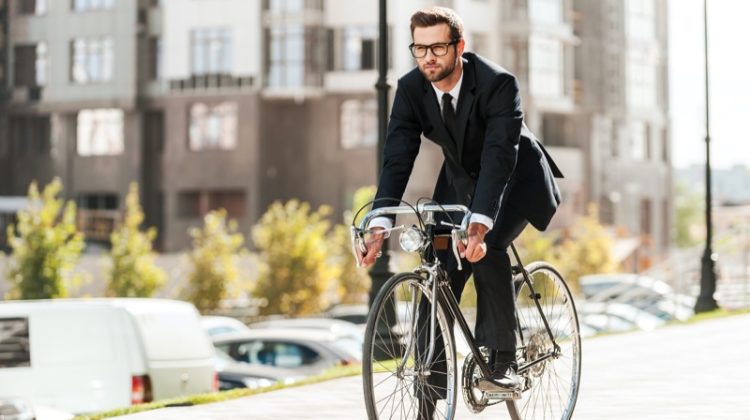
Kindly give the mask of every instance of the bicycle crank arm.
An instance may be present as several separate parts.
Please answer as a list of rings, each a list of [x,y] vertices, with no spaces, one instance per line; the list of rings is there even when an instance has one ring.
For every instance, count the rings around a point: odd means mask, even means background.
[[[488,400],[516,400],[521,399],[521,392],[517,390],[509,390],[507,391],[501,391],[485,392],[484,395]]]

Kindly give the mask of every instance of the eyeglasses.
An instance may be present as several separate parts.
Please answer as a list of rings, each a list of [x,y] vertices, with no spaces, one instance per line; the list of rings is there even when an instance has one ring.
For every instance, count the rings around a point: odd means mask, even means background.
[[[448,52],[450,46],[456,44],[462,38],[455,38],[449,42],[445,43],[436,43],[428,45],[422,45],[413,43],[409,45],[410,52],[414,58],[424,58],[427,54],[428,50],[430,50],[434,56],[445,56]]]

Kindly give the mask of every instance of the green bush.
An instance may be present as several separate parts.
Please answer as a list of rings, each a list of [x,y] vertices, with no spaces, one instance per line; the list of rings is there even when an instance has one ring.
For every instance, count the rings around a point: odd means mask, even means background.
[[[238,280],[239,272],[237,265],[238,254],[242,252],[245,240],[243,235],[237,232],[237,224],[235,220],[227,220],[227,212],[223,208],[209,212],[204,218],[204,226],[200,228],[191,228],[190,233],[193,243],[193,247],[189,254],[192,270],[189,275],[189,286],[187,292],[187,299],[193,303],[201,312],[205,312],[217,309],[222,299],[227,297],[230,285]]]
[[[612,256],[613,239],[607,229],[598,221],[598,211],[595,205],[591,205],[586,215],[578,217],[570,227],[563,230],[541,233],[529,226],[515,242],[524,264],[542,260],[550,263],[559,269],[561,273],[574,291],[578,291],[578,279],[585,274],[607,273],[616,271],[617,265]]]
[[[343,215],[343,224],[335,226],[333,234],[333,254],[336,263],[340,268],[341,272],[338,283],[338,295],[341,303],[367,303],[370,286],[370,279],[367,269],[357,266],[352,250],[350,228],[356,212],[363,206],[373,199],[376,191],[374,186],[361,187],[355,192],[351,210],[345,211]],[[357,226],[367,211],[366,209],[359,213],[358,219],[353,221]]]
[[[8,226],[7,235],[12,252],[12,257],[8,276],[11,286],[8,298],[15,299],[39,299],[65,297],[67,293],[66,281],[73,280],[71,274],[80,257],[84,244],[83,234],[76,229],[76,205],[71,201],[66,202],[58,196],[62,189],[62,182],[56,177],[40,194],[36,182],[31,183],[28,192],[29,207],[17,213],[17,224]]]
[[[255,296],[266,300],[267,304],[260,309],[262,314],[287,314],[292,316],[316,313],[326,308],[331,300],[329,292],[334,279],[339,275],[340,271],[338,267],[330,263],[329,257],[332,247],[328,238],[330,224],[326,219],[330,212],[330,208],[324,205],[314,212],[310,212],[310,204],[291,200],[285,204],[278,202],[272,204],[252,231],[254,242],[258,249],[261,263],[258,280],[254,292]]]
[[[166,277],[164,271],[154,265],[154,254],[152,250],[152,243],[158,234],[153,227],[141,232],[140,227],[144,220],[144,214],[139,201],[138,187],[136,183],[131,183],[126,200],[126,209],[123,222],[111,235],[111,252],[112,265],[109,275],[107,290],[108,296],[129,297],[151,297],[157,289],[163,285]]]

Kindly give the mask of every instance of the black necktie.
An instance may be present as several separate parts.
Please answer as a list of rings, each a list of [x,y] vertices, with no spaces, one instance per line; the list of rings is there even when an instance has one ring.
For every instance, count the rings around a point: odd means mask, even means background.
[[[444,93],[442,97],[442,110],[443,120],[446,127],[449,133],[455,142],[455,137],[456,117],[454,108],[452,102],[452,97],[449,93]]]

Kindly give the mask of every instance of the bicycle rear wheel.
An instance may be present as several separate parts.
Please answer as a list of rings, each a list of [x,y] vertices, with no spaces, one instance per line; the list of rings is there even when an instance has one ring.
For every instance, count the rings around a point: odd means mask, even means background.
[[[517,336],[519,372],[524,379],[524,391],[521,400],[516,402],[521,418],[539,420],[567,420],[571,418],[577,399],[579,389],[581,369],[581,348],[578,318],[571,292],[564,280],[557,270],[547,263],[535,262],[527,266],[536,300],[532,294],[532,290],[519,273],[515,281],[517,297],[516,301],[518,325]],[[545,325],[545,318],[554,337],[554,344]],[[542,311],[536,306],[537,301]]]
[[[450,322],[442,306],[438,305],[435,326],[443,340],[436,340],[432,362],[428,367],[425,362],[428,345],[418,346],[418,340],[429,343],[430,329],[430,308],[435,302],[430,288],[422,277],[414,273],[399,273],[390,278],[378,294],[370,310],[365,335],[363,358],[363,378],[365,401],[369,419],[419,419],[420,400],[429,399],[435,403],[435,418],[446,420],[452,419],[455,413],[457,397],[457,385],[455,345]]]

